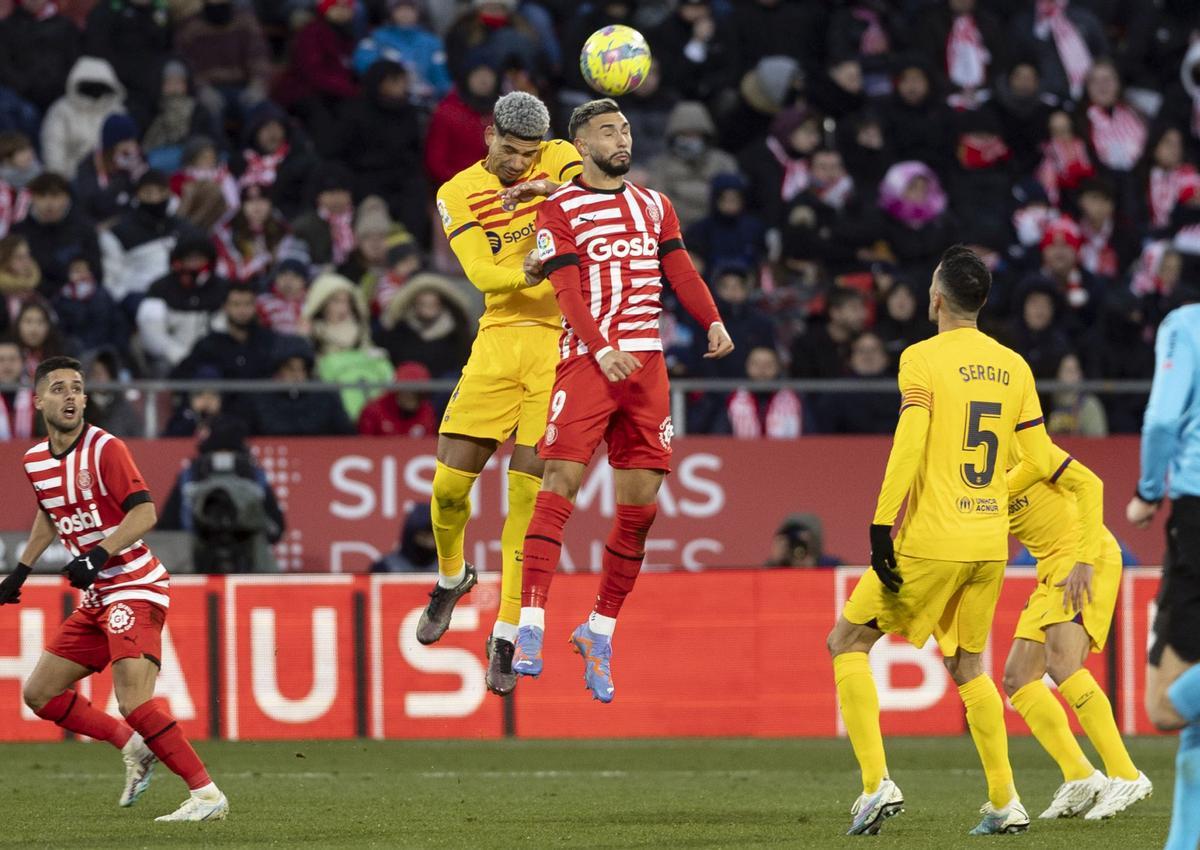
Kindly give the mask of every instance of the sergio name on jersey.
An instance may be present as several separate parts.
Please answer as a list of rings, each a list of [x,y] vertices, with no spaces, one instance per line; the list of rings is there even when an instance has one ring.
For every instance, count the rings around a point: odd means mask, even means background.
[[[24,455],[24,468],[41,509],[49,516],[63,545],[75,557],[104,542],[134,506],[151,501],[149,491],[125,444],[102,429],[86,423],[74,444],[62,455],[54,456],[46,439],[31,448]],[[113,553],[93,584],[83,595],[81,606],[87,608],[105,607],[114,602],[125,600],[145,600],[166,608],[169,604],[169,579],[166,569],[143,541],[138,540],[122,551]]]
[[[1020,356],[973,328],[959,328],[912,345],[902,353],[899,374],[902,419],[874,522],[891,525],[905,496],[898,479],[893,483],[892,467],[899,454],[921,454],[908,494],[908,506],[895,543],[896,552],[912,557],[956,562],[1007,560],[1008,551],[1008,491],[1005,469],[1015,431],[1037,429],[1039,443],[1048,455],[1049,440],[1044,431],[1042,413],[1029,367]],[[904,411],[910,407],[924,408],[929,413],[929,426],[924,446],[900,446]]]
[[[534,323],[559,328],[561,317],[552,286],[546,280],[533,287],[526,287],[523,266],[525,257],[534,246],[535,214],[545,197],[539,196],[520,204],[512,211],[503,210],[499,193],[506,187],[479,162],[460,172],[444,184],[437,193],[437,207],[444,231],[469,280],[485,294],[486,309],[480,320],[480,330],[490,326]],[[519,182],[541,179],[562,183],[581,172],[581,158],[572,144],[561,140],[544,141],[529,170]]]

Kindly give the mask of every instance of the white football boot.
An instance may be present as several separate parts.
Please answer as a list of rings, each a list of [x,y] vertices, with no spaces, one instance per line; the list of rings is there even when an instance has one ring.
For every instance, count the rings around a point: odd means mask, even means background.
[[[119,801],[119,806],[124,807],[132,806],[146,790],[152,777],[157,758],[146,745],[141,735],[135,732],[122,750],[122,757],[126,767],[125,783]]]
[[[210,821],[226,819],[229,809],[229,805],[225,795],[218,790],[212,795],[200,796],[193,794],[173,813],[155,818],[156,822]]]
[[[1117,778],[1109,780],[1106,788],[1102,791],[1093,807],[1085,814],[1085,819],[1096,820],[1109,818],[1125,810],[1135,803],[1152,795],[1153,785],[1146,775],[1139,771],[1137,778],[1132,780]]]
[[[1049,806],[1039,817],[1043,819],[1068,818],[1077,816],[1090,809],[1102,793],[1109,785],[1109,780],[1098,770],[1083,779],[1066,782],[1059,786]]]
[[[851,814],[855,816],[851,827],[846,834],[850,835],[865,834],[874,835],[878,833],[885,820],[903,812],[904,801],[902,792],[896,784],[888,778],[884,778],[874,794],[861,794],[851,808]]]

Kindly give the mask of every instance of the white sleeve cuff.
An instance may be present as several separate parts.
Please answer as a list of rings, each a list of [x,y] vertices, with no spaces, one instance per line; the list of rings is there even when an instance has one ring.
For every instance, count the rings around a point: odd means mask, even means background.
[[[615,350],[611,345],[607,345],[593,354],[594,357],[597,363],[600,363],[605,355]]]

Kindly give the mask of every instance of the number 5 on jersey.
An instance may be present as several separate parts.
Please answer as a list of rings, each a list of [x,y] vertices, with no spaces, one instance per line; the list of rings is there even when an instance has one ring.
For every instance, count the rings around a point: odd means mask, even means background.
[[[999,439],[995,431],[986,428],[986,420],[999,419],[1002,414],[1002,405],[996,402],[970,401],[967,407],[963,451],[977,458],[979,447],[984,448],[984,463],[982,468],[973,462],[964,462],[961,467],[962,478],[968,486],[978,489],[987,487],[991,482],[995,473],[999,444]]]

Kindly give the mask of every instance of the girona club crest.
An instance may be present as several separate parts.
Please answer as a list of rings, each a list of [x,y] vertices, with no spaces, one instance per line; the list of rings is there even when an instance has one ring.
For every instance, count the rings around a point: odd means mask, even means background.
[[[659,426],[659,437],[660,443],[665,450],[671,451],[671,443],[673,438],[674,432],[672,420],[668,415]]]
[[[546,429],[543,441],[544,445],[549,446],[553,445],[558,440],[558,427],[553,423],[549,423],[546,428]]]
[[[133,610],[127,605],[123,603],[117,603],[109,607],[107,621],[108,631],[112,634],[122,634],[132,628],[135,623],[135,616]]]
[[[661,225],[662,217],[656,205],[652,203],[646,206],[647,214],[651,222],[656,226]]]
[[[94,477],[90,470],[82,469],[77,473],[77,487],[81,490],[89,490],[93,488],[95,483]]]

